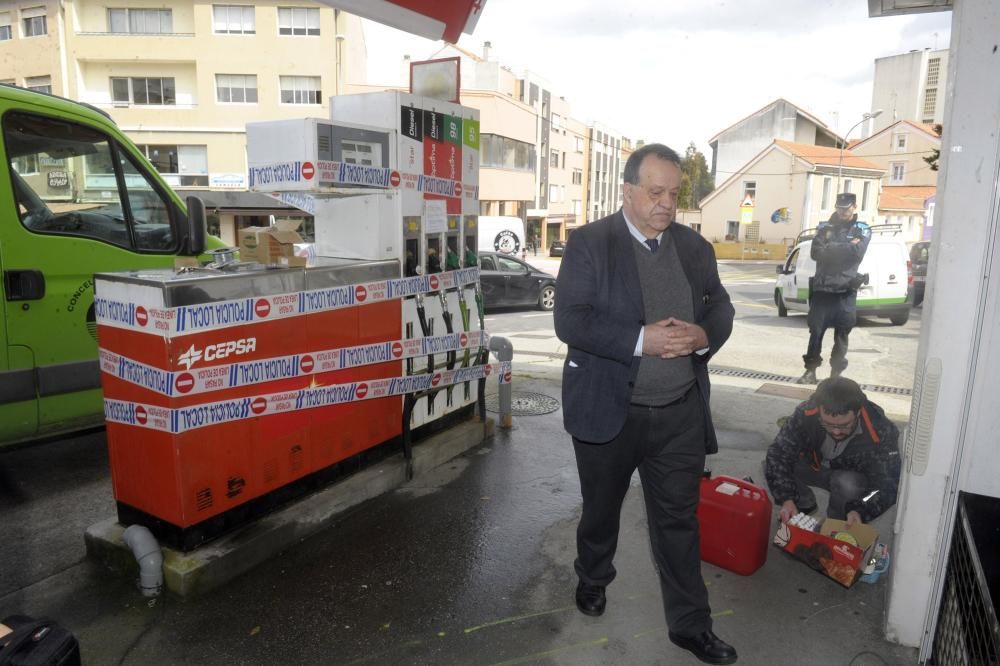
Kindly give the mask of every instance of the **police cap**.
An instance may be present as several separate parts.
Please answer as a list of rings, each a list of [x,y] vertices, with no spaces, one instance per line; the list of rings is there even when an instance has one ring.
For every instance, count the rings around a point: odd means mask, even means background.
[[[847,208],[856,205],[856,197],[855,193],[845,192],[837,195],[835,204],[837,208]]]

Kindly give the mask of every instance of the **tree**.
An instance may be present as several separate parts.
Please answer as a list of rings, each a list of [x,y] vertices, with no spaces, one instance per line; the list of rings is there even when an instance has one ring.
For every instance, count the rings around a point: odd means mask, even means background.
[[[922,158],[929,166],[931,171],[938,171],[939,166],[938,163],[940,155],[940,149],[933,149],[930,155]],[[943,130],[943,126],[940,124],[934,124],[934,130],[938,137],[941,137]]]
[[[687,148],[681,162],[682,177],[678,203],[680,209],[697,209],[699,201],[711,192],[714,188],[714,184],[710,175],[705,156],[696,147],[692,141]]]

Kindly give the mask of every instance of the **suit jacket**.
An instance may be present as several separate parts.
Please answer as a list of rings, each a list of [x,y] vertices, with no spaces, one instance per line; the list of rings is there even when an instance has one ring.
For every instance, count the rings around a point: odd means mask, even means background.
[[[562,391],[565,429],[573,436],[585,442],[604,443],[614,438],[624,426],[641,359],[634,352],[640,328],[646,323],[643,299],[631,236],[624,215],[620,212],[575,230],[567,243],[558,275],[554,322],[557,336],[569,346],[564,366]],[[708,359],[725,343],[732,331],[734,312],[729,296],[720,282],[713,246],[689,228],[673,222],[665,232],[672,238],[692,292],[695,323],[705,329],[709,342],[709,351],[703,355],[693,355],[695,373],[706,416],[706,453],[716,453],[718,446],[709,408]]]

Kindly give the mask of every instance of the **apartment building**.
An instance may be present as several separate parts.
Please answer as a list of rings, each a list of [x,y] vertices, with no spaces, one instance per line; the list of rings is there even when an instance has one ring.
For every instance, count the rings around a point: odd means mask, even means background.
[[[8,9],[0,11],[0,80],[86,102],[107,111],[176,189],[196,193],[205,200],[211,232],[234,244],[238,227],[260,223],[260,215],[305,215],[262,195],[247,192],[245,124],[252,121],[328,116],[328,98],[342,90],[347,77],[365,77],[366,55],[360,19],[329,7],[304,0],[229,4],[183,0],[132,0],[108,3],[90,0],[5,3]]]
[[[622,180],[624,164],[622,157],[623,144],[629,141],[620,134],[602,123],[592,123],[587,128],[587,139],[585,146],[587,153],[587,167],[585,176],[587,185],[588,222],[596,221],[617,211],[623,200]]]
[[[882,110],[881,114],[873,120],[873,126],[864,136],[877,133],[901,120],[906,120],[933,125],[942,123],[944,115],[944,101],[946,89],[949,51],[925,49],[876,59],[873,83],[871,111]]]

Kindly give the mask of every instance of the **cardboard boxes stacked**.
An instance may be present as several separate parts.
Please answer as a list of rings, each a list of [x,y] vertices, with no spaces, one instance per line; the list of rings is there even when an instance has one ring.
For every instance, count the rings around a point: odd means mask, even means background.
[[[296,256],[295,244],[304,242],[296,230],[300,226],[301,220],[278,220],[274,226],[242,228],[239,232],[239,240],[240,260],[246,262],[255,262],[265,265],[292,266],[305,266],[308,260],[304,257]]]

